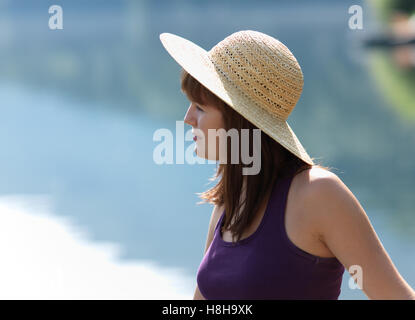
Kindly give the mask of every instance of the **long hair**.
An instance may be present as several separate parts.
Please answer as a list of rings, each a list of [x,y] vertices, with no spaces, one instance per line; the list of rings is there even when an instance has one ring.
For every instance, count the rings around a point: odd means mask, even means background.
[[[261,130],[261,171],[255,175],[242,175],[242,169],[247,166],[241,163],[233,164],[230,160],[230,143],[227,144],[227,154],[228,158],[226,163],[220,163],[214,175],[210,180],[220,179],[216,185],[203,193],[197,193],[202,200],[198,203],[209,203],[220,206],[224,206],[225,213],[224,222],[221,231],[230,230],[233,236],[240,240],[243,232],[252,222],[256,213],[261,207],[267,195],[269,195],[276,180],[284,177],[289,174],[295,174],[313,167],[293,154]],[[226,131],[234,127],[241,137],[241,129],[249,129],[250,143],[250,153],[252,149],[252,137],[253,129],[258,129],[256,126],[242,116],[231,107],[205,87],[182,68],[181,79],[181,89],[190,101],[201,104],[210,104],[222,111]],[[313,166],[331,171],[329,168],[318,165]],[[244,187],[246,199],[241,198]]]

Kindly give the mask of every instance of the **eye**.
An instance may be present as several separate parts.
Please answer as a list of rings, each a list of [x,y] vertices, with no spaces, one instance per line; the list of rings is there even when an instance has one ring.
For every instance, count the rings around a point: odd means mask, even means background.
[[[196,104],[196,109],[200,111],[203,111],[203,109],[202,109],[197,105]]]

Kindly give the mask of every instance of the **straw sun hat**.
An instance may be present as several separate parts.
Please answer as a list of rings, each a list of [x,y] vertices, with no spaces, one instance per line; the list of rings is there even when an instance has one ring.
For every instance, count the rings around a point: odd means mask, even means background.
[[[215,45],[211,50],[207,51],[190,41],[179,36],[169,33],[160,33],[160,39],[164,47],[179,65],[208,89],[245,118],[267,134],[292,153],[309,164],[314,164],[304,148],[287,122],[288,117],[292,111],[301,95],[303,84],[303,76],[300,66],[291,51],[282,43],[278,40],[261,32],[249,30],[244,30],[233,33]]]

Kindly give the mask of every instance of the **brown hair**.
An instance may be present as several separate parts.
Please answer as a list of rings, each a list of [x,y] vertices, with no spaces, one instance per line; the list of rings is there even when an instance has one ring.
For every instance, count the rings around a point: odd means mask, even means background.
[[[270,137],[261,130],[261,171],[255,175],[242,175],[242,169],[247,166],[242,163],[233,164],[230,160],[230,146],[228,142],[228,160],[226,164],[220,163],[215,174],[209,181],[213,181],[220,177],[219,182],[212,188],[202,193],[198,193],[202,201],[197,204],[206,202],[220,206],[224,205],[225,212],[224,223],[221,232],[229,229],[239,242],[244,230],[251,224],[254,217],[272,188],[277,178],[282,178],[291,173],[295,174],[313,167],[284,148],[276,141]],[[241,129],[249,129],[249,133],[258,128],[210,91],[182,68],[181,79],[181,89],[190,101],[204,105],[211,104],[218,108],[222,113],[226,131],[232,128],[238,129],[239,134]],[[245,190],[246,198],[241,202],[241,195],[245,177],[246,181]],[[250,154],[252,154],[252,134],[250,134]],[[313,166],[331,171],[329,168],[318,165]],[[236,221],[230,226],[232,220]],[[238,213],[243,206],[242,212]]]

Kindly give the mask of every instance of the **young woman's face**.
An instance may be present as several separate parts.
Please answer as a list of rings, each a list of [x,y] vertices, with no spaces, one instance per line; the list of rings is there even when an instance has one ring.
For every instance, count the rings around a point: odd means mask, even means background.
[[[195,149],[197,156],[209,160],[219,161],[219,136],[209,141],[208,130],[213,129],[223,129],[225,128],[222,112],[212,105],[201,105],[194,102],[191,102],[184,119],[185,123],[193,127],[193,135],[197,137]],[[213,152],[209,156],[209,150],[216,150],[215,155],[212,154]]]

